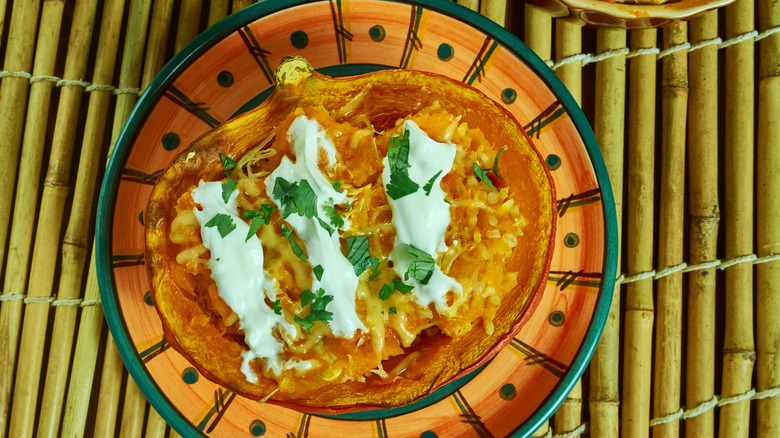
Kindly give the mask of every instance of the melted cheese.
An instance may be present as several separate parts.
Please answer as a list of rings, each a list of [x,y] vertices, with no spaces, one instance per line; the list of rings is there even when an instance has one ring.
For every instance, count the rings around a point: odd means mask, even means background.
[[[444,236],[450,221],[449,204],[445,202],[445,194],[440,185],[441,180],[451,169],[456,155],[456,147],[452,142],[442,143],[434,141],[411,120],[407,120],[402,127],[409,132],[409,177],[420,185],[420,189],[413,193],[397,199],[387,198],[393,211],[393,221],[397,234],[393,250],[390,257],[394,264],[393,269],[402,279],[413,260],[406,250],[406,245],[410,244],[427,253],[437,260],[438,254],[447,250]],[[462,294],[462,286],[454,279],[444,274],[438,262],[429,281],[424,285],[411,278],[406,281],[415,287],[412,292],[420,305],[425,307],[432,303],[440,313],[446,313],[449,309],[446,296],[451,290]],[[383,161],[384,168],[382,176],[385,188],[390,181],[390,170],[389,161],[386,156]],[[441,170],[441,174],[435,180],[429,196],[421,187]]]
[[[323,266],[323,274],[320,280],[314,279],[310,290],[315,291],[321,288],[334,297],[325,310],[333,313],[333,318],[329,325],[334,335],[340,337],[352,338],[357,330],[366,331],[366,327],[357,315],[355,297],[358,281],[352,265],[342,253],[338,230],[331,235],[321,226],[316,218],[309,218],[296,214],[291,214],[285,220],[295,231],[304,244],[311,266]],[[319,151],[323,150],[330,165],[336,164],[335,146],[317,122],[301,115],[294,120],[287,133],[291,147],[296,159],[295,164],[287,157],[283,157],[280,164],[265,180],[267,194],[277,205],[281,205],[281,201],[274,196],[273,191],[277,179],[281,177],[290,182],[297,182],[303,179],[307,180],[317,197],[317,215],[325,221],[328,217],[324,210],[325,203],[332,197],[335,204],[344,204],[347,200],[346,194],[335,190],[330,182],[320,171],[318,163]]]
[[[240,328],[245,333],[245,340],[250,349],[242,352],[243,361],[241,369],[249,382],[256,383],[259,379],[249,365],[250,361],[256,358],[261,359],[267,368],[275,374],[282,372],[284,364],[283,354],[284,344],[277,334],[281,332],[289,339],[294,339],[297,335],[297,328],[292,324],[286,322],[283,316],[275,314],[265,301],[266,297],[271,301],[275,300],[275,281],[268,279],[263,269],[263,249],[260,241],[255,234],[245,241],[249,227],[238,215],[236,204],[237,190],[233,191],[227,203],[222,199],[222,182],[201,182],[198,187],[192,190],[193,200],[201,206],[201,210],[195,209],[194,212],[200,225],[203,244],[211,253],[208,265],[221,297],[239,318]],[[217,228],[204,226],[218,214],[224,214],[231,217],[236,228],[223,238]]]

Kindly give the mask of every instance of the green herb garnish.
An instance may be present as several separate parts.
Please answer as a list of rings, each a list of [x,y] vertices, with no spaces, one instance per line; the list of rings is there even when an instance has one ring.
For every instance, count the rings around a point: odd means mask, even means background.
[[[409,131],[405,131],[402,136],[391,137],[389,141],[388,154],[387,155],[391,173],[390,176],[390,181],[386,186],[386,194],[395,200],[418,191],[419,185],[410,178],[408,172],[409,165],[408,160],[410,146],[409,137]]]
[[[327,222],[323,221],[321,218],[317,217],[317,219],[322,228],[326,230],[331,237],[335,231],[334,228],[330,226]]]
[[[224,172],[227,177],[229,177],[231,173],[231,170],[235,168],[237,164],[238,163],[228,156],[223,154],[220,154],[221,161],[222,161],[225,172]]]
[[[297,256],[303,261],[306,262],[308,261],[308,257],[305,253],[295,241],[290,230],[287,226],[283,224],[281,228],[282,230],[282,235],[288,239],[292,248],[293,253]]]
[[[222,184],[221,189],[222,187],[222,197],[223,201],[227,204],[233,192],[237,186],[237,181],[228,178],[226,182]]]
[[[397,313],[397,311],[396,307],[390,307],[388,310],[389,315],[392,315]]]
[[[435,266],[435,262],[431,255],[407,243],[406,248],[407,253],[411,256],[413,260],[410,264],[403,279],[408,280],[410,276],[420,283],[424,285],[428,283],[433,273]]]
[[[335,191],[340,191],[340,186],[341,188],[342,182],[340,181],[334,181],[333,180],[332,185]]]
[[[394,277],[390,284],[385,284],[380,288],[379,297],[383,300],[387,300],[395,291],[399,291],[403,294],[410,292],[413,288],[413,286],[407,285],[401,281]]]
[[[294,321],[299,324],[308,334],[310,329],[316,321],[320,321],[326,323],[332,319],[332,313],[326,310],[327,305],[335,298],[330,295],[325,295],[324,289],[320,288],[315,295],[309,289],[302,291],[301,298],[301,305],[304,306],[310,303],[308,315],[304,317],[294,316]]]
[[[277,210],[277,207],[271,204],[262,204],[260,210],[248,210],[244,211],[244,217],[251,221],[249,229],[245,241],[248,241],[250,237],[258,232],[262,225],[267,225],[270,223],[273,212]]]
[[[434,184],[436,180],[442,172],[442,170],[441,170],[433,176],[424,186],[423,189],[425,193],[426,196],[429,196]]]
[[[273,306],[273,310],[275,314],[280,315],[282,314],[282,310],[281,303],[279,299],[276,299]]]
[[[483,169],[479,167],[477,163],[473,163],[473,168],[474,172],[478,179],[484,183],[492,189],[498,191],[490,179],[487,174],[492,170],[490,169]]]
[[[329,198],[328,202],[326,202],[323,208],[331,223],[335,228],[343,228],[345,223],[343,219],[340,216],[338,212],[335,208],[335,206],[333,198]]]
[[[318,265],[313,268],[313,273],[317,280],[320,281],[321,281],[323,273],[324,273],[324,268],[320,265]]]
[[[355,275],[359,276],[370,266],[378,265],[379,261],[375,257],[371,257],[369,251],[370,246],[368,236],[352,236],[347,238],[348,253],[347,257],[354,268]]]
[[[311,218],[317,216],[317,197],[307,180],[303,179],[298,182],[290,182],[279,176],[276,180],[273,191],[274,198],[279,199],[283,212],[282,216],[285,218],[291,214],[296,213],[307,218]]]
[[[499,158],[500,156],[506,148],[501,148],[497,153],[494,159],[493,168],[493,173],[500,179],[504,179],[499,175],[498,166]]]
[[[233,222],[233,218],[227,214],[223,214],[219,213],[206,223],[204,227],[216,227],[222,238],[226,236],[236,228],[236,226]]]

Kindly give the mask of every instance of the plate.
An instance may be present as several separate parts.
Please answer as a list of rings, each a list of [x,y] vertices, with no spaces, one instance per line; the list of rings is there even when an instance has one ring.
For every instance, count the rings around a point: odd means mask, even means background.
[[[101,296],[106,319],[127,368],[151,404],[174,429],[184,436],[213,436],[360,437],[529,436],[556,410],[582,373],[596,345],[608,313],[615,278],[617,247],[615,208],[608,177],[593,134],[581,110],[552,71],[520,41],[493,22],[450,1],[320,0],[266,0],[230,16],[200,35],[162,70],[139,100],[117,142],[104,179],[98,206],[96,255]],[[153,185],[175,156],[201,135],[263,101],[271,93],[274,67],[287,55],[303,55],[321,72],[334,77],[397,67],[440,73],[476,87],[510,111],[533,139],[554,179],[558,199],[557,234],[550,275],[538,306],[517,336],[489,364],[406,407],[331,416],[307,414],[283,407],[248,400],[205,379],[167,343],[149,293],[150,286],[144,261],[143,213]]]

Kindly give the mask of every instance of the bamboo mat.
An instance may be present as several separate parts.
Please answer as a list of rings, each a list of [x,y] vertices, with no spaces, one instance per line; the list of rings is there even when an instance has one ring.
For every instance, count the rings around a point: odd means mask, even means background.
[[[607,326],[589,369],[552,419],[535,436],[741,436],[780,437],[780,146],[780,3],[772,0],[737,0],[733,5],[688,22],[675,22],[660,30],[593,30],[555,20],[534,7],[506,0],[459,0],[517,34],[556,71],[583,108],[593,126],[612,180],[623,238],[618,281]],[[0,337],[0,436],[177,436],[150,406],[127,373],[103,321],[91,252],[96,194],[110,149],[138,96],[164,64],[202,30],[252,1],[152,0],[37,0],[0,0],[1,58],[0,79],[0,261],[3,285]]]

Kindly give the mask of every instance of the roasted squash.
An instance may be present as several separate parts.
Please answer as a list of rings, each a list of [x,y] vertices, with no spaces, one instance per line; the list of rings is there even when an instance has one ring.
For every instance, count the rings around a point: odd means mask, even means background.
[[[262,105],[204,135],[178,156],[156,184],[146,210],[146,258],[152,286],[152,297],[169,343],[195,365],[204,376],[243,395],[317,412],[336,412],[373,407],[392,407],[410,403],[484,363],[511,339],[542,292],[551,256],[555,217],[554,187],[541,159],[518,124],[507,111],[475,89],[434,74],[391,69],[354,77],[332,78],[320,75],[302,57],[284,60],[277,71],[277,89]],[[316,149],[316,165],[338,193],[344,193],[352,203],[328,204],[332,232],[336,230],[343,256],[357,267],[351,244],[368,242],[361,269],[352,274],[359,279],[352,299],[360,328],[338,336],[333,311],[312,319],[316,309],[336,309],[311,291],[323,272],[306,261],[306,241],[289,228],[292,213],[271,201],[270,177],[283,161],[294,161],[292,127],[300,118],[317,122],[320,132],[335,145],[335,163],[324,149]],[[437,303],[425,301],[407,290],[425,280],[394,271],[392,254],[398,243],[393,218],[398,214],[382,180],[389,150],[408,129],[410,120],[433,141],[453,147],[453,166],[438,179],[417,182],[418,189],[430,192],[434,182],[441,187],[449,214],[443,243],[433,255],[437,269],[460,284]],[[203,212],[194,195],[201,182],[222,181],[241,215],[232,219],[248,221],[266,207],[268,216],[256,233],[264,251],[263,270],[272,289],[264,301],[289,332],[273,334],[275,342],[285,345],[280,357],[285,367],[274,370],[261,359],[245,358],[249,347],[240,320],[216,285],[210,268],[217,265],[200,232],[207,227],[194,216]],[[335,215],[349,222],[341,228]]]

